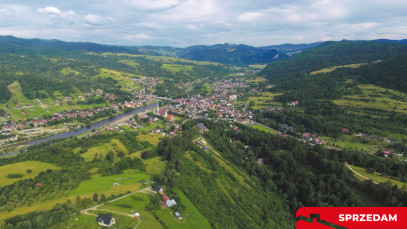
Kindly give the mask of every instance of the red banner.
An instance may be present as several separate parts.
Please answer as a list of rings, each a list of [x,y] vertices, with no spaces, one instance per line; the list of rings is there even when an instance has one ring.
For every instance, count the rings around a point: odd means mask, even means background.
[[[303,207],[298,210],[296,214],[297,219],[296,226],[297,229],[328,229],[326,228],[352,229],[407,229],[407,207]]]

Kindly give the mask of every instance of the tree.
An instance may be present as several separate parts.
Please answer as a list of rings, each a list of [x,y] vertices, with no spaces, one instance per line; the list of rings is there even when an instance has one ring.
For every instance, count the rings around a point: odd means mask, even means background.
[[[98,193],[94,193],[92,197],[92,198],[94,202],[98,202],[99,198],[97,197],[99,196]]]

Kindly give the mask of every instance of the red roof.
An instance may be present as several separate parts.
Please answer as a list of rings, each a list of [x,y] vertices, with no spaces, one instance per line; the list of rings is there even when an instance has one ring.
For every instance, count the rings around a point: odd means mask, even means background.
[[[44,184],[40,183],[36,183],[35,186],[42,186]]]
[[[172,120],[173,116],[174,115],[168,115],[167,119],[170,120]]]
[[[165,195],[165,196],[162,197],[162,200],[165,204],[170,198],[169,197]]]

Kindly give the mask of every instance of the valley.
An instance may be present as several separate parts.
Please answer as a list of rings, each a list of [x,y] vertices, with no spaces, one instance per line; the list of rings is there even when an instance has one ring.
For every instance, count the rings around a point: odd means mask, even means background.
[[[0,158],[1,187],[0,193],[0,226],[6,228],[99,228],[96,218],[109,213],[115,219],[115,228],[290,228],[295,225],[295,211],[302,206],[406,206],[407,159],[406,154],[406,92],[395,83],[401,77],[394,69],[404,69],[403,45],[342,41],[325,43],[263,66],[263,62],[249,63],[237,61],[232,64],[211,57],[213,51],[203,52],[203,56],[195,56],[200,48],[192,47],[187,54],[176,51],[187,59],[140,53],[79,50],[72,50],[69,58],[54,52],[21,57],[9,53],[1,59],[8,66],[2,74],[0,87],[7,91],[0,95],[1,132],[1,154],[19,150],[15,144],[27,144],[27,150]],[[362,73],[373,70],[392,76],[393,81],[369,78]],[[242,56],[242,46],[226,45],[226,58],[237,49]],[[361,55],[347,55],[349,49],[358,49]],[[325,58],[321,64],[309,66],[309,60],[318,61]],[[28,67],[33,60],[39,63],[32,68]],[[54,134],[61,133],[68,134],[61,138]],[[336,52],[335,59],[326,53]],[[383,61],[375,62],[379,53]],[[21,65],[11,64],[11,58]],[[377,51],[368,54],[372,47]]]

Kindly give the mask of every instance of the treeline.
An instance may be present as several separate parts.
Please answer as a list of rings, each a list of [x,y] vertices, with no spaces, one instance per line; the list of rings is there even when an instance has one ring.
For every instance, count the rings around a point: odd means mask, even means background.
[[[0,211],[10,211],[18,207],[54,199],[65,194],[79,185],[83,181],[90,178],[89,169],[97,167],[102,175],[117,174],[128,168],[141,169],[145,169],[141,159],[126,157],[125,153],[118,150],[117,155],[110,151],[103,160],[96,160],[89,162],[85,162],[80,153],[85,153],[89,148],[106,143],[110,143],[112,139],[117,139],[131,152],[141,150],[152,145],[147,142],[141,142],[136,139],[137,134],[132,132],[122,134],[102,135],[96,135],[79,139],[74,138],[53,144],[49,143],[45,143],[40,146],[32,147],[25,152],[20,153],[16,157],[0,159],[0,165],[33,160],[38,161],[55,164],[62,168],[59,170],[49,170],[40,173],[34,178],[22,180],[0,188]],[[80,152],[74,154],[73,150],[79,147],[81,148]],[[116,155],[120,160],[115,160]]]
[[[233,167],[231,171],[222,166],[220,162],[211,156],[212,152],[206,152],[192,142],[197,123],[204,120],[193,120],[185,123],[183,127],[184,132],[182,136],[171,138],[165,138],[159,144],[157,150],[163,157],[168,159],[169,162],[164,171],[163,174],[154,178],[157,181],[173,188],[180,188],[215,228],[286,228],[293,224],[293,219],[288,213],[288,211],[281,202],[274,189],[266,190],[262,187],[261,183],[256,177],[248,176],[245,172]],[[236,177],[233,173],[242,174],[239,176],[249,177],[243,181]],[[220,129],[227,128],[227,124],[223,125],[218,124]],[[213,209],[216,205],[216,211]]]
[[[258,176],[262,180],[265,187],[271,186],[267,184],[271,179],[277,187],[279,195],[283,198],[294,214],[299,207],[306,206],[365,206],[365,201],[352,190],[356,188],[378,205],[385,206],[407,206],[407,193],[394,186],[377,185],[373,190],[380,189],[386,189],[389,194],[379,199],[374,198],[378,194],[367,190],[373,187],[367,182],[362,183],[355,179],[351,171],[344,166],[345,161],[359,165],[373,166],[381,171],[385,170],[392,175],[401,173],[407,169],[406,165],[394,160],[387,161],[381,158],[365,155],[363,159],[358,154],[344,151],[328,150],[318,146],[313,148],[292,138],[284,138],[241,126],[242,131],[228,130],[226,136],[215,127],[207,134],[207,138],[222,155],[237,165],[246,169],[250,174]],[[259,166],[257,159],[262,157],[266,166]],[[365,162],[357,164],[357,159]],[[232,142],[227,140],[232,138]]]
[[[300,73],[308,73],[329,67],[359,63],[368,63],[379,60],[386,60],[396,56],[405,54],[407,50],[407,46],[399,44],[389,44],[371,41],[363,41],[359,42],[349,41],[342,41],[338,42],[330,41],[313,48],[304,51],[286,60],[268,64],[261,74],[275,83],[287,82],[302,76]]]
[[[79,212],[74,206],[67,204],[56,204],[51,210],[45,211],[35,212],[29,213],[25,215],[19,215],[5,220],[5,225],[2,227],[5,229],[44,229],[49,227],[53,225],[66,220],[70,218],[74,214],[79,214]]]
[[[381,111],[379,112],[371,110],[368,111],[369,113],[363,116],[349,112],[349,110],[356,112],[361,112],[366,111],[362,109],[356,108],[353,109],[349,108],[344,109],[342,106],[339,106],[330,101],[318,100],[320,101],[311,101],[300,104],[301,110],[295,109],[290,109],[278,112],[270,111],[258,111],[255,119],[259,122],[279,130],[279,124],[284,123],[294,127],[295,132],[307,132],[334,137],[339,137],[342,133],[340,128],[347,128],[351,129],[352,133],[356,133],[360,132],[368,134],[381,135],[383,130],[390,131],[394,133],[407,134],[407,129],[405,125],[407,121],[407,116],[401,113],[397,113]],[[374,112],[378,115],[375,117],[371,115]]]

